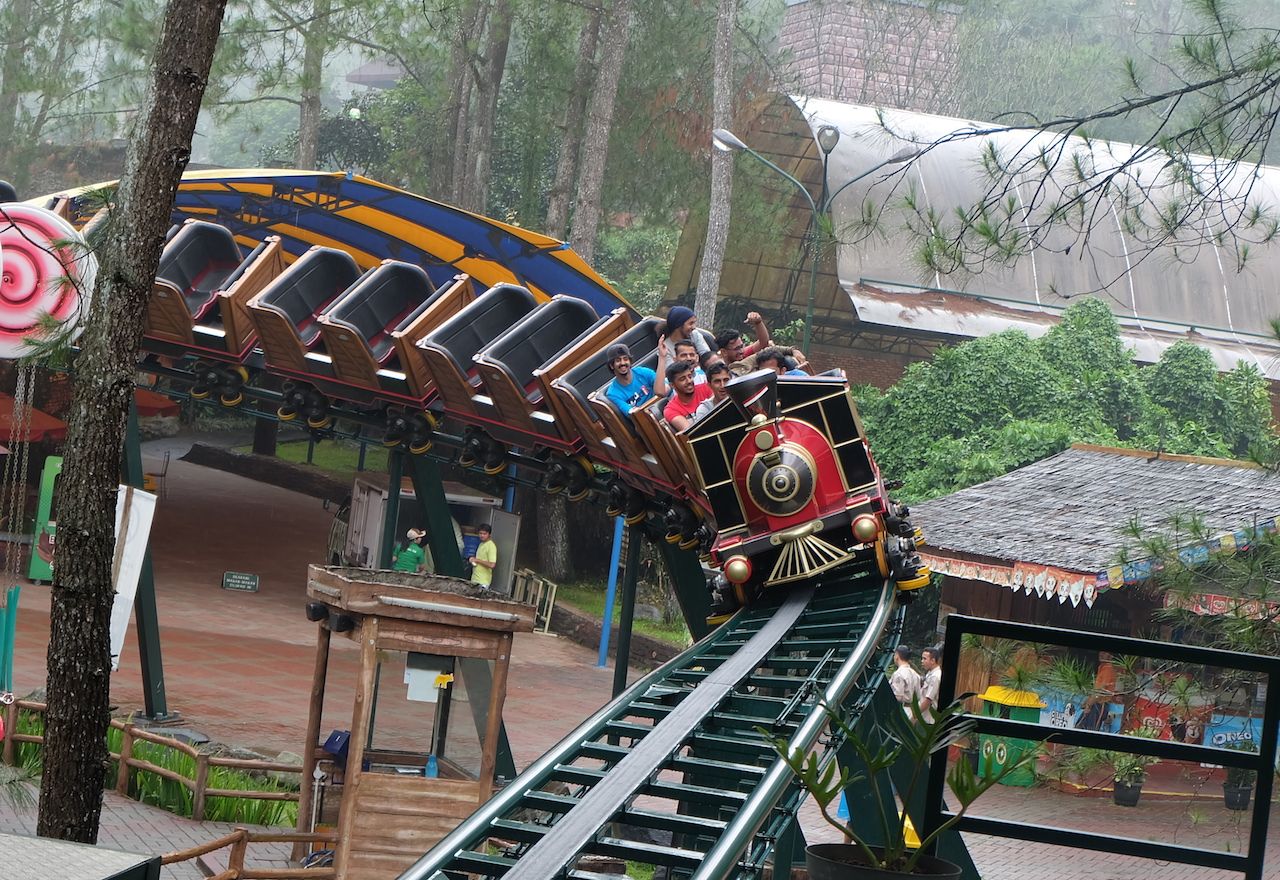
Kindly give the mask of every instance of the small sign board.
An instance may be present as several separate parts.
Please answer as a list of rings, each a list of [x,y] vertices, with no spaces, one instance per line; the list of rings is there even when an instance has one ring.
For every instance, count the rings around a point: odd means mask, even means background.
[[[222,589],[244,592],[259,592],[259,578],[257,574],[230,571],[226,571],[223,576],[222,583]]]

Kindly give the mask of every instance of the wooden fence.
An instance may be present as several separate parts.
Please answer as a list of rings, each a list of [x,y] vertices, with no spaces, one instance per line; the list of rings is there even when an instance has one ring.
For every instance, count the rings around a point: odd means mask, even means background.
[[[332,867],[308,868],[254,868],[245,866],[248,843],[335,843],[337,834],[292,832],[280,833],[261,832],[243,828],[238,828],[231,833],[206,844],[161,856],[162,865],[169,865],[197,858],[230,846],[227,869],[211,876],[208,880],[333,880],[336,870]]]
[[[192,818],[203,821],[207,798],[216,797],[298,802],[300,795],[295,791],[263,791],[210,788],[208,782],[210,767],[222,767],[249,772],[272,772],[299,773],[301,768],[296,765],[252,759],[243,759],[207,754],[180,740],[159,735],[128,722],[112,719],[109,725],[123,732],[119,754],[112,752],[111,757],[119,762],[114,791],[127,797],[130,772],[140,770],[177,782],[192,792],[193,803]],[[3,759],[6,764],[13,765],[16,744],[22,742],[43,744],[44,738],[39,734],[22,734],[17,731],[18,714],[21,709],[43,715],[47,704],[25,700],[17,700],[5,707],[5,737],[3,747]],[[180,773],[133,756],[134,746],[138,740],[174,749],[195,759],[195,778],[189,778]]]

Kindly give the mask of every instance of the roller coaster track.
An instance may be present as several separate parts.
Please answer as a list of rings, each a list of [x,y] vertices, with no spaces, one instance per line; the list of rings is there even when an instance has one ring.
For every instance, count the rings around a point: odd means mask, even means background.
[[[798,586],[784,595],[742,611],[715,632],[639,682],[591,717],[405,872],[400,880],[451,880],[468,877],[514,880],[585,879],[595,876],[578,860],[589,854],[667,866],[674,876],[703,880],[759,877],[778,839],[793,822],[803,796],[790,770],[778,759],[761,728],[807,750],[817,745],[827,723],[820,704],[839,705],[856,718],[869,704],[897,638],[900,623],[891,582],[849,577]],[[648,843],[645,833],[671,832],[671,844]]]

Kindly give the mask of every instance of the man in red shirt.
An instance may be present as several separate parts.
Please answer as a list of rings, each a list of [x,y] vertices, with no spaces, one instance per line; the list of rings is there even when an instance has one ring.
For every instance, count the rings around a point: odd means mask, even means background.
[[[691,423],[694,412],[702,402],[712,396],[712,392],[708,384],[695,384],[693,365],[683,361],[678,361],[667,366],[665,374],[668,386],[673,389],[673,393],[664,410],[664,417],[674,430],[681,431]]]

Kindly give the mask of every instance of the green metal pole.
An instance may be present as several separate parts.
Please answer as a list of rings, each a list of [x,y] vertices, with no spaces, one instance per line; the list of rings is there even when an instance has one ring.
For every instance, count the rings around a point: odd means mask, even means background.
[[[425,518],[436,574],[462,578],[466,572],[453,527],[453,522],[448,507],[438,462],[421,455],[411,455],[409,471],[418,503]]]
[[[160,635],[151,556],[149,545],[144,554],[134,608],[141,672],[143,683],[145,715],[154,721],[176,717],[167,708]],[[126,483],[140,489],[144,482],[136,404],[131,399],[126,431],[123,463]]]
[[[643,531],[633,527],[629,530],[623,578],[623,597],[616,651],[612,694],[615,698],[626,688],[629,666],[629,653],[637,595],[638,572],[643,538]],[[605,625],[611,625],[611,621],[605,621]]]
[[[399,449],[394,449],[388,457],[389,488],[384,517],[381,546],[379,552],[377,568],[382,569],[391,568],[393,551],[395,542],[403,474],[403,452]]]
[[[660,550],[668,573],[672,580],[674,592],[689,630],[695,641],[699,640],[709,633],[711,628],[705,620],[710,612],[710,596],[697,552],[681,550],[663,540],[654,540],[655,545]]]

